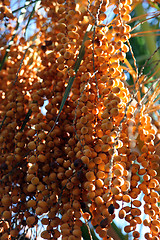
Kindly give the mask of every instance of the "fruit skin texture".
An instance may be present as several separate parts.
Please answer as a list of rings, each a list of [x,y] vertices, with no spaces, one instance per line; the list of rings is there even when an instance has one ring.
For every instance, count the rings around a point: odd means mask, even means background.
[[[42,0],[40,6],[45,12],[44,16],[34,13],[37,31],[36,40],[31,37],[27,41],[18,34],[13,36],[15,30],[13,25],[9,24],[6,37],[0,40],[2,63],[6,49],[5,44],[12,39],[13,43],[9,42],[10,50],[0,73],[0,82],[1,86],[0,97],[1,102],[0,107],[1,122],[0,129],[0,207],[1,228],[0,239],[9,239],[10,235],[15,239],[26,228],[32,229],[39,226],[39,220],[46,230],[40,230],[40,234],[43,239],[55,239],[74,240],[82,238],[82,216],[85,221],[91,219],[92,226],[96,226],[96,231],[102,239],[112,239],[107,234],[117,210],[120,219],[125,219],[127,225],[124,229],[126,233],[131,233],[135,240],[141,236],[137,229],[138,224],[142,224],[141,213],[141,202],[137,199],[143,192],[144,212],[150,218],[143,221],[144,225],[149,227],[150,233],[145,234],[145,239],[157,239],[159,235],[159,178],[156,170],[159,166],[160,158],[156,152],[155,142],[157,131],[146,108],[138,103],[139,91],[135,99],[131,88],[126,85],[127,75],[124,70],[127,52],[131,51],[129,40],[133,36],[130,24],[131,15],[134,5],[132,0],[109,1],[95,1],[90,4],[86,0],[80,1],[63,0],[51,1]],[[10,9],[10,1],[4,0],[0,9],[0,19],[6,23],[6,19],[12,19],[11,23],[16,18]],[[107,17],[107,10],[112,6],[115,17],[107,26],[103,22]],[[72,81],[72,86],[64,104],[64,97]],[[142,180],[140,184],[140,174]],[[137,86],[136,79],[135,90]]]
[[[114,205],[112,203],[108,208],[108,212],[111,214],[113,214],[115,209]]]

